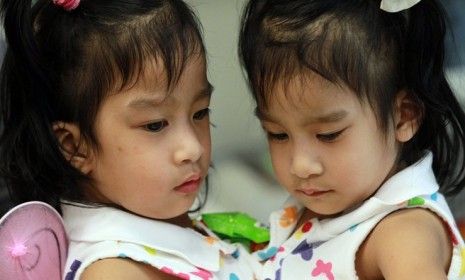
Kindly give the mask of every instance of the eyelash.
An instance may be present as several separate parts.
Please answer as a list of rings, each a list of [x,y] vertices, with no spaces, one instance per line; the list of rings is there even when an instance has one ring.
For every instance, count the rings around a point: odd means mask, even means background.
[[[339,131],[331,133],[325,134],[317,134],[316,138],[321,141],[330,143],[335,141],[345,130],[345,129]],[[275,133],[267,132],[267,136],[270,140],[279,142],[284,141],[288,139],[288,135],[285,133]]]
[[[161,121],[149,123],[143,126],[145,130],[149,131],[150,132],[159,132],[163,129],[169,125],[167,121],[166,120],[162,120],[164,121]],[[208,107],[197,112],[193,115],[193,119],[196,120],[201,120],[210,115],[210,110]]]
[[[145,129],[150,132],[158,132],[160,131],[167,126],[168,126],[168,122],[164,120],[163,121],[153,122],[154,123],[149,123],[143,126],[144,128]]]
[[[267,132],[267,138],[273,141],[277,141],[279,142],[287,140],[288,137],[287,134],[283,133],[275,133]]]
[[[204,108],[206,109],[203,109],[195,113],[193,117],[196,120],[200,120],[208,116],[209,116],[210,112],[210,109],[208,108]]]
[[[325,134],[318,134],[317,137],[320,140],[324,142],[333,142],[343,133],[345,129],[331,133]]]

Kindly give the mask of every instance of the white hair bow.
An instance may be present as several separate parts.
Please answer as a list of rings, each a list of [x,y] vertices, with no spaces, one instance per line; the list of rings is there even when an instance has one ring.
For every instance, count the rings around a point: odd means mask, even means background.
[[[382,0],[380,6],[381,9],[387,12],[389,12],[393,13],[408,9],[420,2],[422,0]]]

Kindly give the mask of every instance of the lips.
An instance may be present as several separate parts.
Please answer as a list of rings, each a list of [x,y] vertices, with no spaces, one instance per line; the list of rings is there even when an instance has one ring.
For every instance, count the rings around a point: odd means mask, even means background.
[[[182,193],[187,194],[197,192],[200,187],[201,179],[202,178],[198,175],[191,175],[186,181],[180,185],[175,187],[174,190],[179,192]]]
[[[297,192],[301,193],[307,196],[313,197],[317,197],[328,193],[332,191],[330,190],[323,190],[312,188],[301,188],[303,189],[298,189]]]

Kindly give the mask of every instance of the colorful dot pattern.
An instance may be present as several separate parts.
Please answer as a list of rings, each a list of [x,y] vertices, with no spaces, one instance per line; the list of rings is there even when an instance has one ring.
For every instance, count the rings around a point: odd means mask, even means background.
[[[295,230],[291,237],[283,244],[288,244],[279,247],[273,246],[266,248],[257,254],[261,259],[266,261],[266,267],[275,269],[267,271],[265,280],[273,280],[271,279],[281,280],[282,274],[287,265],[298,260],[294,257],[299,257],[300,262],[309,263],[305,265],[301,267],[310,267],[309,275],[303,278],[298,277],[295,279],[312,279],[314,278],[332,280],[336,279],[334,269],[335,269],[334,262],[329,259],[321,258],[314,252],[324,241],[313,243],[307,241],[314,227],[311,220],[304,223],[299,229]],[[407,200],[396,205],[400,208],[409,207],[417,207],[432,208],[439,199],[439,193],[434,193],[430,195],[417,196]],[[282,210],[281,215],[278,221],[279,226],[283,229],[295,224],[298,218],[298,212],[296,207],[289,207]],[[449,223],[445,222],[449,230],[453,246],[462,246],[461,240],[453,233]],[[465,277],[465,247],[461,251],[461,260],[460,277]],[[356,234],[361,222],[360,221],[347,228],[346,232]],[[296,263],[292,263],[290,267],[296,267]],[[288,280],[289,275],[285,275],[285,280]],[[291,244],[296,244],[291,247],[287,248]],[[300,275],[300,272],[294,272]],[[289,249],[288,253],[285,252]]]

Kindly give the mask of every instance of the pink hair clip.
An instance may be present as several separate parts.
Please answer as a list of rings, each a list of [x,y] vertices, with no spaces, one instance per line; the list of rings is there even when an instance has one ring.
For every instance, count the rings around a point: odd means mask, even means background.
[[[56,5],[61,7],[67,11],[70,11],[75,9],[79,6],[80,0],[53,0],[53,3]]]

